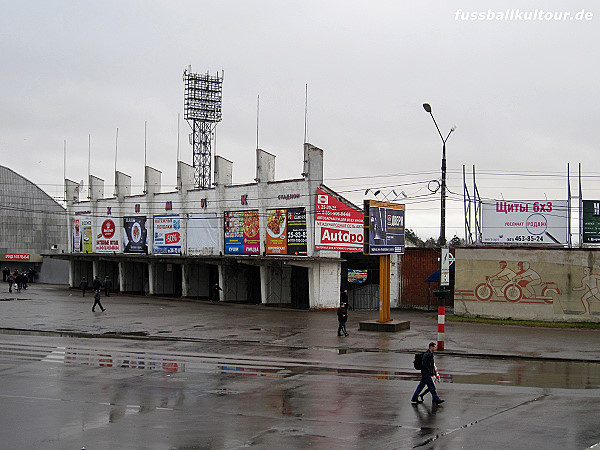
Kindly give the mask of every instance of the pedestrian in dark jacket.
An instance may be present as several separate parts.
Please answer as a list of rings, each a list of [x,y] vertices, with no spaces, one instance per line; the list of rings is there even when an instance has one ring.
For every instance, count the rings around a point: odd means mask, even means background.
[[[100,301],[101,297],[100,292],[100,290],[95,290],[94,297],[94,303],[92,307],[92,312],[95,312],[95,308],[97,304],[100,308],[103,313],[105,310]]]
[[[87,281],[86,277],[82,277],[81,281],[79,286],[82,292],[82,295],[84,298],[86,290],[88,286],[87,285]]]
[[[21,272],[19,275],[20,284],[21,288],[25,289],[26,290],[28,286],[28,279],[25,272]]]
[[[108,276],[105,277],[104,286],[105,292],[105,296],[110,296],[110,290],[112,287],[112,282]]]
[[[210,301],[213,302],[219,302],[220,298],[220,293],[218,292],[223,290],[222,289],[217,282],[211,287],[210,292]]]
[[[13,278],[16,292],[20,292],[22,287],[21,282],[21,277],[19,272],[16,268],[13,274]]]
[[[2,272],[3,274],[3,282],[6,282],[8,277],[10,273],[10,269],[7,267],[5,267]]]
[[[7,277],[7,280],[9,289],[9,293],[12,293],[12,287],[14,283],[14,277],[12,273],[9,273]]]
[[[434,360],[434,352],[438,345],[434,342],[430,342],[428,349],[423,355],[421,373],[421,379],[419,384],[412,397],[411,402],[414,404],[418,404],[423,403],[423,397],[419,395],[425,386],[427,386],[427,391],[431,393],[434,405],[438,405],[444,402],[437,394],[433,379],[436,375],[436,370]]]
[[[343,331],[345,337],[349,336],[346,330],[346,323],[348,318],[347,305],[348,304],[344,303],[337,309],[338,323],[339,321],[337,336],[341,336]]]
[[[98,276],[95,276],[92,287],[94,291],[99,290],[101,289],[102,285],[102,284]]]

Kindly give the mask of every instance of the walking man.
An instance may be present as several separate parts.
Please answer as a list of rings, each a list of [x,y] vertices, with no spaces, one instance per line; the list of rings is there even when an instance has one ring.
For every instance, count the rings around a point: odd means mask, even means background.
[[[437,394],[433,379],[436,375],[436,372],[434,360],[434,352],[438,345],[434,342],[430,342],[428,349],[423,355],[421,373],[421,380],[411,399],[411,403],[416,404],[423,403],[423,398],[420,394],[424,387],[427,386],[428,390],[431,394],[433,399],[433,404],[438,405],[444,402]]]
[[[341,336],[343,331],[345,337],[349,336],[346,330],[346,324],[348,317],[347,309],[347,305],[348,304],[344,303],[338,308],[337,312],[339,325],[338,326],[338,331],[336,335]]]
[[[100,308],[103,313],[105,310],[100,301],[101,297],[100,292],[100,290],[95,290],[94,297],[94,303],[92,307],[92,312],[95,312],[95,308],[97,304]]]
[[[82,292],[82,295],[84,298],[87,287],[87,281],[86,277],[82,277],[81,281],[79,286]]]

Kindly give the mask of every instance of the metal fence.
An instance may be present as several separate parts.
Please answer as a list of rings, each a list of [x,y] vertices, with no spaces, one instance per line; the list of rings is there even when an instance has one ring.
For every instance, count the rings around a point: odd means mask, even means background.
[[[348,301],[350,309],[359,310],[379,310],[379,284],[370,284],[359,287],[348,292]]]

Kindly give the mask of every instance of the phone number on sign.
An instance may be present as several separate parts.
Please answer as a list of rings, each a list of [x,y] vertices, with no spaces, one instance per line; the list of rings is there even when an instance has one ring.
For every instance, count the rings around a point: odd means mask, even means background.
[[[518,242],[543,242],[544,240],[543,236],[541,235],[534,236],[530,235],[531,236],[516,236],[513,238],[507,238],[508,243],[509,242],[513,241]]]

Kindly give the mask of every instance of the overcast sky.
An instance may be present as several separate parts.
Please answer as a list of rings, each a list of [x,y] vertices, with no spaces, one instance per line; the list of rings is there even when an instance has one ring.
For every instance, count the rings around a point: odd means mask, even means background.
[[[439,192],[431,192],[440,178],[442,141],[423,103],[429,102],[444,137],[454,125],[458,126],[447,142],[449,200],[446,237],[464,236],[462,167],[467,166],[468,188],[472,191],[472,166],[476,167],[478,191],[483,198],[514,200],[567,199],[567,163],[571,165],[573,193],[577,194],[577,165],[582,164],[584,199],[600,199],[600,87],[600,10],[595,2],[571,1],[345,1],[226,0],[112,1],[0,0],[0,162],[59,198],[63,196],[63,148],[66,139],[66,178],[87,181],[89,135],[91,139],[91,173],[105,180],[105,195],[113,195],[116,137],[118,127],[117,170],[131,175],[135,194],[143,190],[144,125],[147,121],[147,164],[162,171],[163,192],[175,189],[179,113],[180,159],[192,164],[188,125],[183,119],[183,70],[191,64],[193,72],[214,74],[223,70],[223,119],[217,128],[216,153],[232,161],[234,184],[254,181],[258,99],[260,95],[259,147],[277,156],[276,179],[299,178],[302,171],[306,88],[308,84],[308,141],[324,150],[325,184],[361,206],[366,188],[375,188],[393,199],[392,189],[406,194],[406,226],[424,238],[439,236]]]

